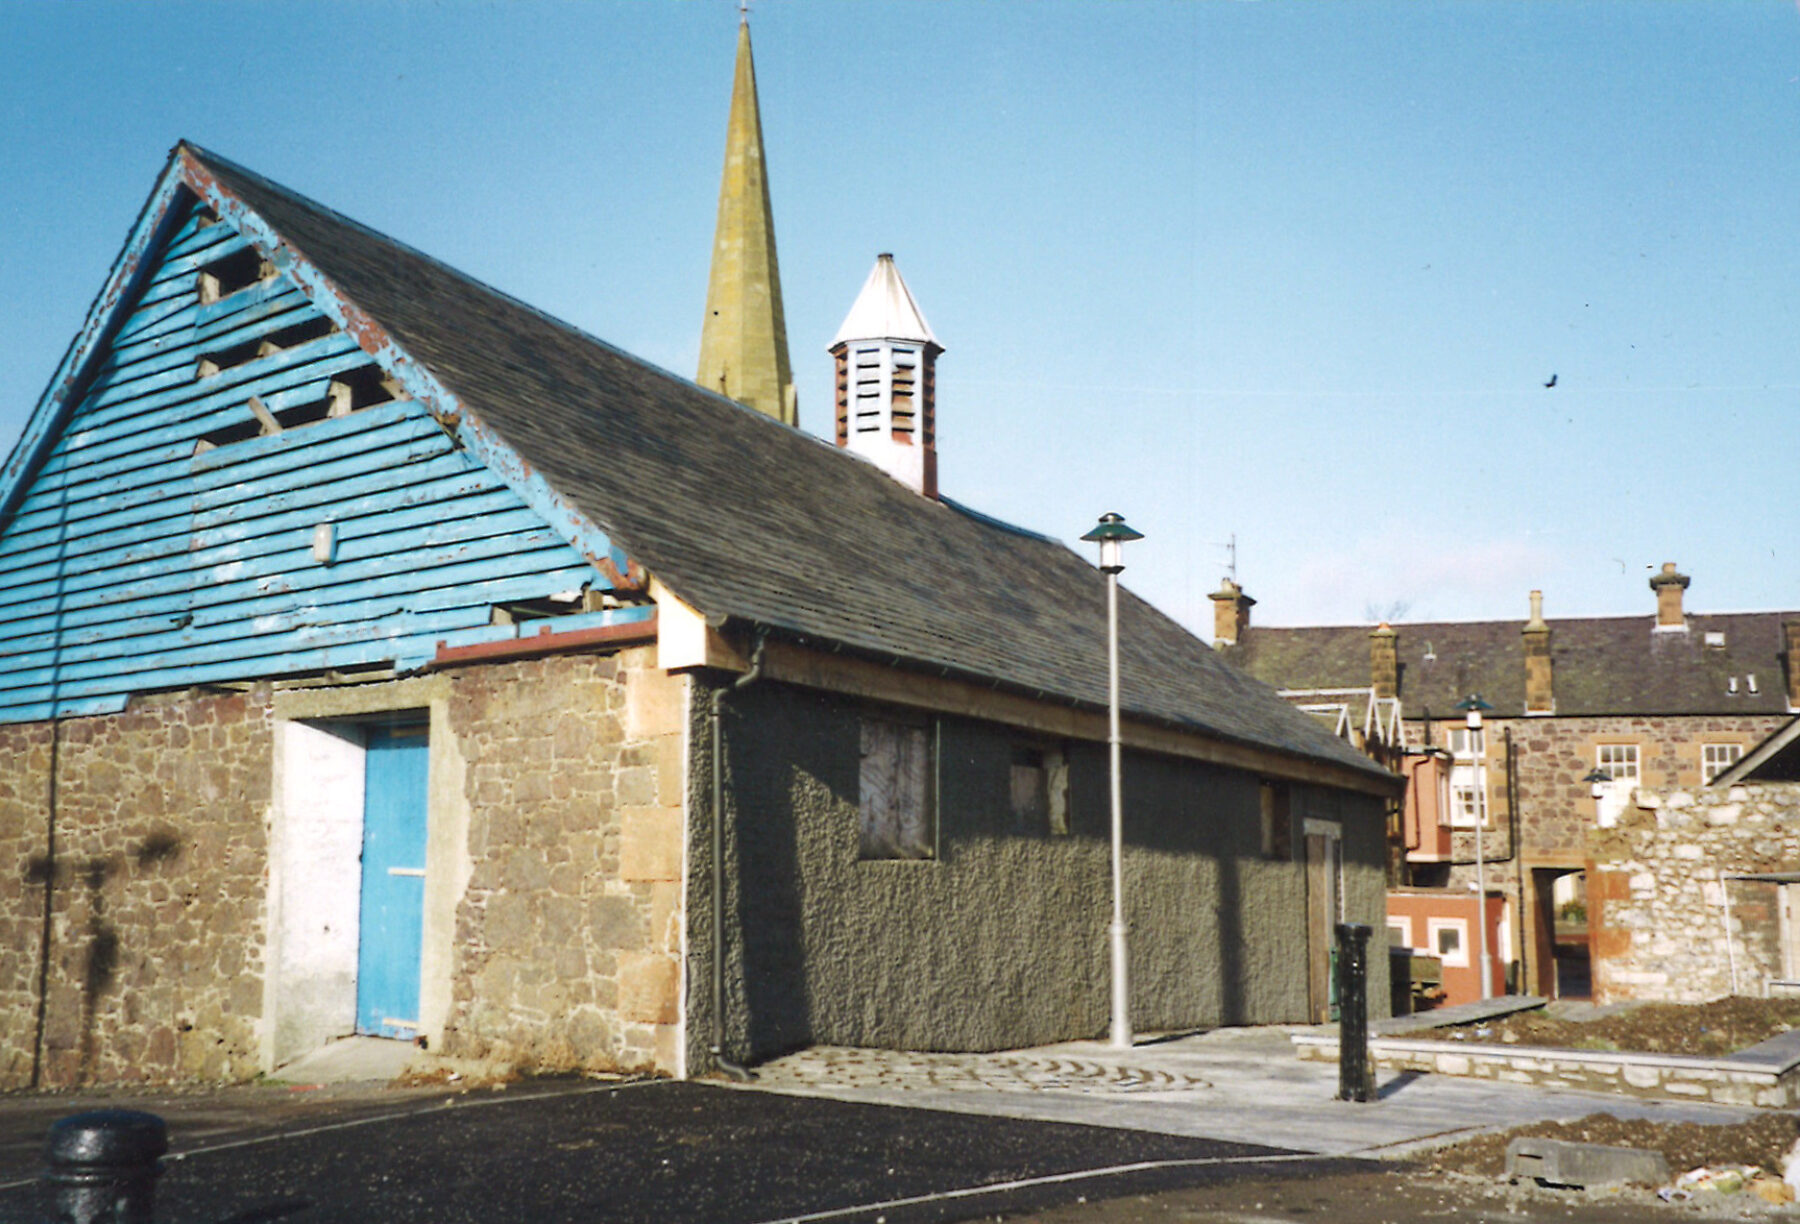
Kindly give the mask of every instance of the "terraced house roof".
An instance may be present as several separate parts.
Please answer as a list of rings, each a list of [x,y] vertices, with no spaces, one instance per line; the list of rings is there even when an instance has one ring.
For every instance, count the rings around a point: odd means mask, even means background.
[[[1780,714],[1786,711],[1786,647],[1783,623],[1800,619],[1800,612],[1688,614],[1686,630],[1658,632],[1656,616],[1548,619],[1556,715]],[[1524,620],[1401,623],[1394,625],[1399,665],[1399,694],[1406,716],[1455,716],[1454,704],[1470,693],[1480,693],[1500,715],[1521,715],[1525,708]],[[1223,652],[1230,661],[1280,689],[1368,686],[1371,682],[1369,626],[1283,628],[1255,626]]]

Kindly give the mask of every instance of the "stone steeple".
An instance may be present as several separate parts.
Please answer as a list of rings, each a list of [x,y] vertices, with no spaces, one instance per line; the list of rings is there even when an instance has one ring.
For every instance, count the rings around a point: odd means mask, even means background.
[[[895,266],[892,254],[882,253],[829,349],[835,359],[836,444],[868,458],[890,475],[926,497],[937,497],[937,464],[935,448],[935,362],[942,350]]]
[[[701,347],[696,382],[791,425],[797,424],[797,407],[788,348],[748,23],[741,23]]]

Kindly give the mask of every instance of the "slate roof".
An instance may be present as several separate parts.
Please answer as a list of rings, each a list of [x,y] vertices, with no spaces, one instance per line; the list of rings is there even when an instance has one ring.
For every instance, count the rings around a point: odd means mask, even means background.
[[[190,154],[450,390],[466,409],[678,596],[711,618],[732,618],[918,667],[1095,707],[1106,703],[1104,583],[1094,566],[1058,542],[915,494],[861,459],[633,357],[220,157],[188,145]],[[1210,735],[1386,777],[1383,771],[1148,604],[1122,591],[1122,704],[1129,712]]]
[[[1555,713],[1561,715],[1779,714],[1786,712],[1783,621],[1800,619],[1800,612],[1689,614],[1687,632],[1655,632],[1655,616],[1549,619]],[[1395,624],[1400,671],[1399,695],[1406,717],[1454,717],[1453,705],[1471,692],[1479,692],[1501,716],[1524,713],[1523,620]],[[1369,626],[1289,628],[1253,626],[1223,652],[1229,660],[1279,689],[1367,686],[1370,682]],[[1707,633],[1723,634],[1722,647],[1706,646]],[[1758,692],[1749,692],[1750,677],[1755,676]]]

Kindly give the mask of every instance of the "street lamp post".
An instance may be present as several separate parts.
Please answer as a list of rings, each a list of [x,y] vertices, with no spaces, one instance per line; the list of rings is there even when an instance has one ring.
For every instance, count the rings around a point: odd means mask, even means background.
[[[1109,512],[1081,539],[1099,544],[1099,567],[1107,576],[1109,707],[1109,738],[1111,819],[1112,920],[1109,928],[1111,961],[1111,1005],[1110,1044],[1116,1048],[1128,1048],[1133,1044],[1128,1001],[1127,930],[1123,911],[1121,749],[1119,698],[1117,576],[1124,567],[1121,558],[1123,542],[1144,538],[1127,525],[1121,515]]]
[[[1477,918],[1479,955],[1480,996],[1483,1001],[1492,997],[1492,967],[1489,942],[1483,835],[1486,811],[1485,779],[1481,768],[1485,746],[1481,741],[1483,711],[1495,708],[1478,694],[1471,694],[1454,707],[1465,712],[1471,758],[1475,763],[1473,768],[1474,786],[1483,788],[1476,808],[1476,856],[1478,905]]]

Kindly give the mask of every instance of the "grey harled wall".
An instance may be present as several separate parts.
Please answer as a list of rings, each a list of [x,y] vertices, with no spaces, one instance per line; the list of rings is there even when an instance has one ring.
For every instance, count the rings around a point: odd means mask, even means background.
[[[1105,929],[1110,914],[1105,745],[1070,745],[1072,836],[1014,828],[1008,799],[1011,746],[1032,741],[998,726],[949,717],[939,721],[939,859],[928,862],[859,862],[857,804],[859,742],[856,703],[764,682],[728,698],[726,861],[744,885],[727,884],[727,1054],[756,1059],[815,1043],[940,1050],[991,1050],[1099,1035],[1107,1025],[1108,974]],[[1140,1031],[1306,1019],[1305,885],[1300,865],[1261,859],[1257,777],[1164,757],[1126,755],[1127,895],[1131,940],[1133,1022]],[[689,1042],[696,1069],[705,1067],[710,1030],[709,753],[696,750],[691,773]],[[1344,815],[1351,915],[1381,927],[1382,903],[1380,801],[1309,791],[1294,803],[1296,846],[1301,813]],[[702,699],[695,702],[697,748],[706,744]],[[1370,997],[1385,999],[1385,976]]]

